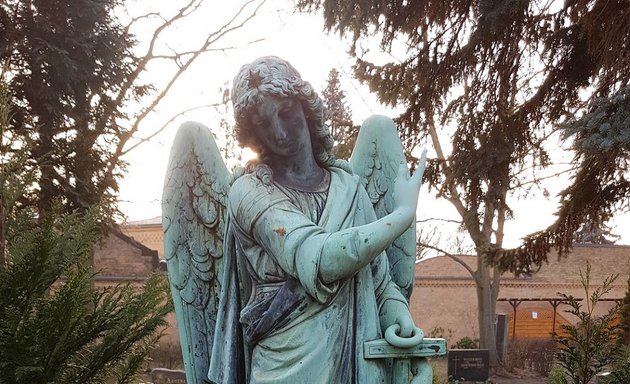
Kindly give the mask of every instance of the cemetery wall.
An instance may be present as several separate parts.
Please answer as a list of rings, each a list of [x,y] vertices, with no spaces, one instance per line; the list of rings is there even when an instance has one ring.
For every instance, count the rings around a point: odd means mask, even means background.
[[[516,314],[517,321],[515,328],[513,322],[515,308],[507,301],[498,301],[497,306],[497,313],[507,313],[510,318],[510,338],[515,333],[517,338],[548,338],[553,328],[553,307],[546,299],[560,298],[558,293],[565,293],[580,298],[585,297],[580,277],[580,270],[585,271],[587,260],[591,265],[591,283],[594,288],[601,285],[604,279],[610,275],[619,274],[610,293],[603,297],[610,300],[623,298],[627,287],[627,281],[630,274],[630,246],[616,245],[594,245],[576,245],[568,256],[559,260],[556,254],[550,254],[548,263],[531,275],[516,277],[509,273],[502,275],[499,299],[526,299],[517,305]],[[463,266],[446,256],[439,256],[422,261],[416,265],[416,276],[411,303],[412,314],[416,322],[429,334],[433,331],[438,331],[452,343],[466,336],[474,339],[478,337],[476,288],[473,279]],[[556,331],[560,324],[577,320],[565,312],[566,306],[559,304],[556,313]],[[595,314],[603,314],[614,305],[615,301],[602,301],[595,308]],[[459,258],[474,270],[476,269],[476,257],[464,255]]]

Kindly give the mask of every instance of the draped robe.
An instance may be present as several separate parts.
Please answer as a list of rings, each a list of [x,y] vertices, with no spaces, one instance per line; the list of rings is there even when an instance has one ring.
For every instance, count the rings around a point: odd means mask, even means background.
[[[247,382],[253,384],[278,383],[389,383],[385,365],[382,360],[364,360],[362,343],[382,337],[378,314],[386,300],[395,300],[407,304],[402,294],[391,280],[387,258],[384,251],[370,263],[346,279],[327,284],[320,278],[319,267],[322,251],[330,233],[346,230],[346,234],[335,244],[341,252],[353,253],[362,246],[353,228],[376,220],[371,203],[357,176],[353,176],[340,169],[330,167],[330,182],[324,190],[312,193],[293,190],[273,184],[267,186],[252,173],[235,180],[229,195],[230,232],[234,239],[226,241],[228,250],[237,256],[227,264],[227,271],[224,281],[209,377],[211,381],[225,383]]]

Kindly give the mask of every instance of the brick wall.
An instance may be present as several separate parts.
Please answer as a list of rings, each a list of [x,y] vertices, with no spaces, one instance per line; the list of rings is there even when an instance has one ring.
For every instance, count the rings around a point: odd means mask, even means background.
[[[146,277],[156,269],[158,265],[158,257],[157,252],[149,248],[118,232],[114,232],[105,238],[100,245],[95,251],[94,259],[96,272],[101,276],[122,277]]]
[[[414,321],[428,333],[437,328],[444,329],[444,335],[454,342],[465,336],[475,338],[479,336],[477,320],[477,302],[474,282],[465,268],[446,256],[442,256],[425,260],[417,264],[415,285],[410,305]],[[550,255],[549,262],[529,278],[516,278],[510,274],[504,274],[501,283],[499,298],[524,298],[535,299],[558,298],[558,292],[570,294],[581,298],[585,296],[580,282],[579,269],[585,269],[587,260],[592,264],[591,281],[593,286],[600,285],[606,277],[612,274],[619,274],[611,292],[604,298],[615,299],[624,297],[630,270],[630,246],[576,245],[567,257],[558,261],[556,254]],[[521,303],[517,308],[516,335],[533,336],[533,329],[539,329],[542,337],[547,337],[551,327],[546,316],[541,314],[537,319],[532,319],[532,313],[545,314],[554,308],[546,301],[530,301]],[[575,322],[575,318],[564,312],[566,306],[560,305],[557,311],[557,325],[564,321]],[[511,320],[514,316],[513,308],[508,302],[497,302],[497,313],[507,313]],[[596,314],[606,313],[615,302],[600,302],[595,309]],[[472,256],[464,256],[460,258],[474,270],[476,266],[476,258]],[[520,323],[524,329],[519,332],[519,319],[524,319]]]
[[[125,234],[149,248],[157,251],[160,257],[164,257],[163,246],[163,233],[161,224],[148,224],[144,225],[127,225],[122,227],[121,229]]]
[[[95,251],[94,258],[95,266],[98,273],[95,279],[96,287],[104,287],[124,283],[132,283],[140,288],[146,277],[155,271],[158,267],[159,259],[158,252],[123,233],[114,232],[107,236]],[[161,344],[178,344],[179,341],[174,313],[167,315],[167,320],[170,325],[164,330],[164,335],[160,341]]]

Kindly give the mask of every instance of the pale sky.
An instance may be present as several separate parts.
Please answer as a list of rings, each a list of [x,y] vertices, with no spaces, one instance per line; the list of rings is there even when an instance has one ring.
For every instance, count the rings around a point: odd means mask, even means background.
[[[264,55],[276,55],[288,60],[319,93],[325,86],[329,71],[333,68],[340,70],[342,86],[350,101],[354,118],[358,123],[374,113],[393,115],[390,109],[382,107],[370,93],[350,76],[352,63],[346,53],[349,45],[342,43],[337,35],[329,36],[323,32],[323,18],[318,15],[294,14],[288,0],[269,0],[257,17],[251,21],[238,37],[219,46],[242,45],[239,49],[208,53],[193,65],[155,112],[150,115],[142,125],[141,134],[148,135],[178,113],[203,104],[215,103],[221,100],[220,88],[227,82],[231,83],[240,66]],[[130,222],[160,215],[160,202],[162,186],[170,145],[179,124],[187,120],[195,120],[209,127],[218,129],[218,119],[208,109],[197,112],[189,113],[172,124],[161,134],[134,150],[125,158],[130,164],[127,175],[121,183],[120,206]],[[155,72],[147,74],[147,79],[159,78],[160,68],[156,68]],[[265,39],[253,44],[244,44],[249,40]]]
[[[320,92],[325,86],[330,69],[335,68],[341,72],[341,85],[346,94],[355,122],[359,123],[372,114],[385,114],[395,118],[396,111],[380,105],[366,87],[362,86],[350,76],[352,61],[347,56],[348,44],[341,41],[338,35],[327,35],[323,30],[323,16],[317,15],[293,14],[291,0],[268,0],[260,11],[258,16],[230,39],[216,47],[238,46],[240,48],[208,53],[194,64],[172,90],[170,94],[146,120],[141,127],[140,135],[147,136],[162,126],[175,114],[200,105],[219,102],[221,97],[219,90],[226,82],[230,84],[239,67],[263,55],[276,55],[288,60],[315,89]],[[195,120],[211,128],[219,129],[218,118],[208,110],[200,110],[180,118],[161,134],[131,152],[125,159],[130,163],[127,174],[120,184],[120,208],[130,222],[160,216],[162,187],[171,144],[178,125],[187,120]],[[552,222],[557,203],[554,197],[567,183],[554,180],[549,185],[551,199],[545,199],[540,192],[511,203],[516,212],[516,219],[507,224],[505,247],[518,246],[518,239],[527,234],[544,228]],[[194,44],[194,37],[225,21],[226,4],[233,6],[241,2],[223,1],[219,11],[214,1],[214,8],[203,9],[197,20],[192,19],[178,28],[167,43],[171,47],[185,47],[187,43]],[[423,186],[418,218],[436,217],[457,219],[457,214],[449,203],[436,201]],[[612,223],[614,232],[623,236],[618,244],[630,244],[630,217],[626,215]],[[155,64],[146,75],[147,81],[159,83],[164,78],[159,76],[167,69]],[[153,9],[168,14],[167,2],[148,2]],[[442,242],[449,242],[454,225],[443,225]],[[137,1],[136,7],[147,6],[141,1]],[[246,42],[260,39],[264,40],[253,44]],[[139,32],[137,36],[141,41],[143,37]],[[137,11],[130,9],[131,14]]]

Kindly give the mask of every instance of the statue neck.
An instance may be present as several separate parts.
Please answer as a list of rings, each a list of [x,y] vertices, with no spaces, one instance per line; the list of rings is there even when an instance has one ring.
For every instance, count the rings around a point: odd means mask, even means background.
[[[315,191],[321,184],[326,176],[326,172],[316,161],[311,151],[306,157],[302,152],[289,158],[272,156],[272,161],[271,168],[273,172],[273,181],[285,187],[309,191]]]

